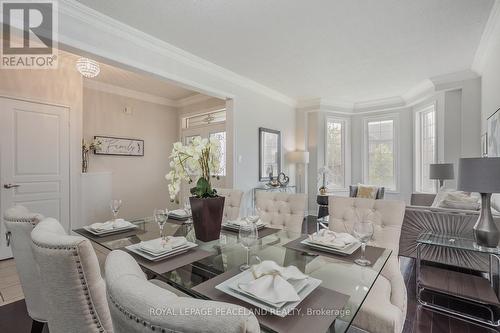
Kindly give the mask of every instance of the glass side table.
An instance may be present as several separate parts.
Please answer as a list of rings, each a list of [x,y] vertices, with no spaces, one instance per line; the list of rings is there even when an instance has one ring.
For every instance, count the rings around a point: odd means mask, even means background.
[[[496,327],[500,326],[499,276],[500,258],[500,248],[490,248],[478,246],[474,240],[444,234],[430,233],[422,233],[417,240],[416,277],[416,297],[419,303],[428,308],[441,311],[468,320]],[[423,246],[428,246],[458,249],[466,251],[481,252],[489,255],[489,267],[488,278],[433,266],[423,265],[421,259],[421,250]],[[423,299],[421,294],[425,291],[450,296],[470,305],[476,306],[482,309],[488,314],[489,318],[477,316],[431,302]],[[495,274],[492,266],[495,261],[497,269]]]

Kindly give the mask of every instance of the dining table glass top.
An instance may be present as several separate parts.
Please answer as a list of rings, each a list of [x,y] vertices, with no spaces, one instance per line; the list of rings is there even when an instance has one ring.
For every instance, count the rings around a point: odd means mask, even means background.
[[[260,260],[272,260],[282,266],[294,265],[307,275],[322,280],[321,287],[346,295],[349,299],[342,309],[324,309],[338,316],[327,332],[348,332],[356,315],[391,254],[391,249],[383,249],[379,257],[369,266],[360,266],[340,255],[319,255],[288,248],[285,244],[302,236],[301,234],[283,230],[278,230],[259,239],[257,243],[251,250],[250,264],[256,264]],[[246,251],[238,241],[238,232],[222,230],[219,240],[203,242],[196,239],[194,229],[192,225],[169,219],[164,226],[164,235],[169,236],[185,236],[187,240],[198,244],[199,249],[209,252],[205,257],[173,270],[165,271],[164,265],[150,265],[143,260],[137,260],[143,269],[151,276],[164,281],[184,293],[195,298],[208,299],[194,289],[200,284],[226,272],[238,269],[246,260]],[[94,235],[83,229],[77,229],[73,231],[83,236],[108,250],[123,250],[126,246],[157,238],[159,238],[159,228],[151,216],[143,219],[132,221],[138,228],[134,230],[100,237]],[[266,327],[262,327],[264,331],[268,331]]]

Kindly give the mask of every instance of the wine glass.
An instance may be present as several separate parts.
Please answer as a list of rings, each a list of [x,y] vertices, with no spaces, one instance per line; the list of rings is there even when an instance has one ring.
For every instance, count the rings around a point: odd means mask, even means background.
[[[189,199],[188,199],[184,201],[184,210],[187,215],[188,215],[188,219],[184,222],[187,224],[191,224],[193,223],[192,216],[192,210]]]
[[[353,227],[353,233],[356,238],[361,242],[361,257],[355,260],[355,263],[361,266],[367,266],[371,264],[369,260],[365,258],[365,253],[366,243],[372,238],[374,231],[373,223],[369,221],[362,222],[356,222]]]
[[[116,199],[114,199],[110,201],[109,205],[113,215],[113,219],[116,220],[118,215],[118,213],[122,205],[122,200]]]
[[[166,209],[155,209],[153,213],[153,215],[155,222],[159,225],[160,231],[160,237],[163,241],[165,238],[163,231],[164,227],[164,226],[167,220],[168,214],[168,210]]]
[[[257,241],[258,237],[258,233],[257,226],[253,223],[246,221],[240,225],[239,230],[239,240],[241,244],[246,250],[246,264],[240,265],[240,270],[242,271],[246,270],[250,268],[249,263],[249,255],[250,249]]]

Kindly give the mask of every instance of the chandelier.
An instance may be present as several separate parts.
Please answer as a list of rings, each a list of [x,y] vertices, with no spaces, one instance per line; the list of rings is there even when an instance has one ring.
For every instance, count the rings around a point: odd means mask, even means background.
[[[99,74],[100,70],[99,64],[95,61],[91,59],[83,57],[80,57],[76,62],[76,67],[77,69],[81,74],[82,75],[87,78],[91,78],[95,77]]]

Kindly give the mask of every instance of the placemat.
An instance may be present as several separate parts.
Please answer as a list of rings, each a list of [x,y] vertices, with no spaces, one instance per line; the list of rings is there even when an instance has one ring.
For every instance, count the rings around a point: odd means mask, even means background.
[[[258,231],[258,239],[265,237],[278,232],[282,230],[280,229],[265,227],[259,230]],[[222,227],[222,230],[226,233],[237,235],[238,235],[239,232],[231,229],[227,229],[224,227]]]
[[[303,240],[309,236],[302,236],[284,245],[284,247],[294,250],[322,256],[329,257],[345,261],[352,262],[361,256],[361,248],[360,248],[350,255],[342,255],[336,254],[326,251],[322,251],[318,249],[313,248],[300,243]],[[383,253],[385,249],[380,247],[370,246],[367,245],[366,248],[365,256],[373,265]]]
[[[145,267],[158,274],[161,274],[172,271],[178,268],[192,263],[213,255],[213,253],[208,252],[204,250],[197,248],[192,249],[185,253],[169,258],[157,262],[153,262],[146,259],[137,254],[134,253],[123,248],[126,251],[132,255],[136,260],[139,264]]]

